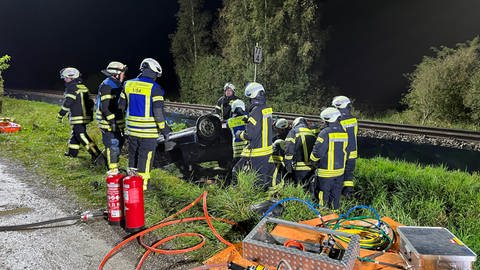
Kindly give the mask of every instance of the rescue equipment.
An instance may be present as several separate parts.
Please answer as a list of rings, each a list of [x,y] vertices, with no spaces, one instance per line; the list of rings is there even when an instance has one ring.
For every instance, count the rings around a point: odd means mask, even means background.
[[[144,211],[143,183],[142,177],[138,175],[126,176],[128,177],[123,178],[123,197],[124,203],[125,225],[125,230],[130,233],[138,232],[143,229],[145,224]]]
[[[15,123],[9,118],[0,118],[0,133],[12,133],[17,132],[21,130],[21,125]]]
[[[106,179],[107,189],[107,201],[108,221],[110,225],[120,225],[123,220],[124,215],[123,214],[124,209],[123,208],[122,183],[122,179],[126,176],[120,173],[113,175],[107,175]]]

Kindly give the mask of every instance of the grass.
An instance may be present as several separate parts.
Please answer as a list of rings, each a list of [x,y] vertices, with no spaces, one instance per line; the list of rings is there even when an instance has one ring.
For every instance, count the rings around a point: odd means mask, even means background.
[[[341,212],[357,204],[371,205],[383,216],[389,216],[405,225],[438,226],[446,227],[462,240],[476,253],[480,255],[480,182],[480,176],[459,171],[449,171],[442,167],[426,167],[415,164],[378,158],[372,159],[359,159],[356,172],[356,180],[357,200],[342,200]],[[4,98],[4,116],[16,118],[23,128],[21,132],[13,134],[0,134],[0,156],[21,161],[27,168],[35,172],[53,186],[61,185],[77,196],[78,200],[88,208],[104,208],[105,201],[104,169],[91,166],[88,154],[82,150],[78,159],[67,158],[63,156],[70,131],[67,123],[57,124],[55,117],[59,106],[42,103]],[[175,169],[168,168],[165,170],[153,169],[151,183],[156,188],[145,193],[146,223],[152,225],[187,205],[201,194],[204,190],[208,190],[208,207],[211,215],[243,223],[247,231],[258,221],[259,216],[250,209],[250,205],[264,201],[269,196],[253,186],[255,175],[248,173],[241,173],[238,186],[222,189],[215,185],[201,186],[192,184],[178,178]],[[205,222],[195,222],[164,228],[151,237],[157,238],[176,233],[190,231],[202,233],[207,237],[207,246],[192,254],[199,262],[225,247],[211,233]],[[287,202],[282,218],[295,221],[314,217],[311,210],[296,202]],[[233,242],[241,240],[246,234],[238,231],[232,231],[230,226],[219,222],[214,222],[216,229],[228,240]],[[309,199],[301,187],[286,185],[277,198],[295,197]],[[177,247],[197,243],[196,238],[184,238],[171,243]],[[101,142],[100,134],[95,125],[91,124],[88,129],[91,136],[96,142]],[[197,205],[182,216],[202,216],[201,205]],[[96,191],[90,183],[99,182],[101,187]],[[121,165],[126,166],[126,157],[121,157]]]

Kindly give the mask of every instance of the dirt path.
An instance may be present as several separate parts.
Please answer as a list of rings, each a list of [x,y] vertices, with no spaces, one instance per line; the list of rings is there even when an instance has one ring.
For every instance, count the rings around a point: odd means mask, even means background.
[[[36,230],[0,232],[0,269],[97,269],[104,255],[127,235],[119,228],[109,226],[102,218],[92,223]],[[74,215],[86,210],[74,203],[65,190],[48,188],[45,181],[28,172],[21,166],[10,160],[0,158],[0,226],[6,226],[31,223],[62,217]],[[141,253],[138,247],[135,243],[116,255],[109,261],[104,269],[134,269]],[[191,269],[191,264],[181,263],[189,260],[183,257],[151,256],[142,269]]]

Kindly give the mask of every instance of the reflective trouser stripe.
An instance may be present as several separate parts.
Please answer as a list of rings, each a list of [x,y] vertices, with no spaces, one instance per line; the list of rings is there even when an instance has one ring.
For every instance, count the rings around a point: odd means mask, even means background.
[[[327,178],[340,176],[344,174],[344,168],[335,170],[321,169],[317,169],[317,173],[316,171],[317,176],[323,177]]]
[[[80,149],[80,145],[76,144],[68,144],[68,148],[77,150]]]
[[[344,180],[343,185],[345,187],[354,187],[354,183],[353,180]]]

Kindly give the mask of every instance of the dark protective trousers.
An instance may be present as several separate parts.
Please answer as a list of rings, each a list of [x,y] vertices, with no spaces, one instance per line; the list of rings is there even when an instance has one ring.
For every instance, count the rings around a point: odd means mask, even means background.
[[[241,157],[239,161],[235,165],[233,169],[233,180],[235,184],[238,180],[237,179],[238,173],[242,170],[250,168],[258,174],[259,180],[255,184],[265,190],[272,186],[272,176],[274,172],[275,168],[274,164],[269,162],[270,156],[261,156],[259,157]]]
[[[305,186],[308,184],[308,180],[314,171],[296,170],[293,171],[293,172],[295,184]]]
[[[81,145],[85,147],[92,157],[93,159],[97,158],[100,153],[99,149],[96,145],[91,139],[86,132],[86,124],[73,124],[72,127],[71,137],[68,144],[68,155],[73,157],[77,157]]]
[[[329,178],[317,177],[316,178],[315,193],[317,196],[319,204],[332,209],[338,209],[340,206],[340,198],[343,186],[343,174],[342,176]]]
[[[354,178],[354,172],[356,165],[356,158],[354,159],[348,159],[346,160],[344,176],[344,185],[342,193],[348,197],[349,197],[353,194],[354,190],[354,184],[353,180]]]
[[[106,149],[106,154],[108,169],[113,169],[118,168],[119,156],[125,140],[120,131],[112,132],[105,129],[100,129],[102,134],[102,140],[104,145]]]
[[[144,187],[150,178],[150,173],[157,145],[157,140],[154,138],[141,138],[133,136],[128,136],[128,168],[137,168],[139,175],[141,175],[144,181]]]

